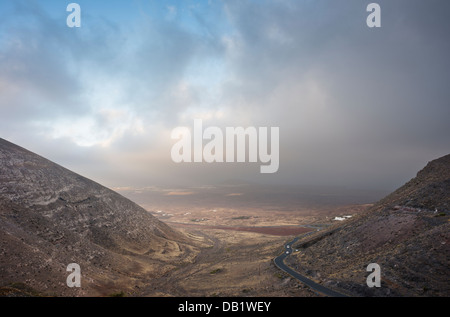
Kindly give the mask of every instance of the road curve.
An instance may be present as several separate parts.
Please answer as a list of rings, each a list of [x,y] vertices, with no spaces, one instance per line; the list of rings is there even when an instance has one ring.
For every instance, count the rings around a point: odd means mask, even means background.
[[[293,252],[292,247],[293,244],[299,240],[297,236],[295,239],[289,242],[284,245],[285,251],[280,255],[274,259],[274,262],[277,267],[293,277],[308,286],[314,290],[323,294],[330,297],[348,297],[345,295],[337,292],[330,289],[311,280],[295,271],[286,265],[285,266],[284,259],[286,258]]]

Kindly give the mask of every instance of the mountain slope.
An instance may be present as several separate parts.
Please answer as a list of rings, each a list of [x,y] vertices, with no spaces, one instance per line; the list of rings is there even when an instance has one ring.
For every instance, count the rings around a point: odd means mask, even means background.
[[[289,265],[324,284],[344,291],[351,295],[372,296],[450,296],[450,280],[448,273],[450,262],[450,154],[431,162],[410,181],[363,213],[342,224],[335,225],[323,232],[318,233],[301,241],[296,247],[301,250],[295,257],[291,257]],[[369,274],[366,269],[370,263],[378,263],[381,268],[381,288],[368,288],[365,280]]]
[[[174,268],[173,263],[191,261],[196,249],[186,237],[158,220],[136,204],[116,193],[94,182],[7,141],[0,139],[0,286],[15,283],[22,283],[45,294],[60,295],[105,295],[120,291],[136,291],[140,285],[153,277],[157,277]],[[66,272],[67,265],[74,262],[80,264],[82,276],[82,288],[70,288],[66,286],[66,279],[70,272]]]
[[[443,211],[450,211],[450,154],[443,157],[432,161],[427,164],[425,168],[418,172],[416,177],[377,203],[375,207],[378,211],[385,207],[390,207],[397,205],[423,209]]]

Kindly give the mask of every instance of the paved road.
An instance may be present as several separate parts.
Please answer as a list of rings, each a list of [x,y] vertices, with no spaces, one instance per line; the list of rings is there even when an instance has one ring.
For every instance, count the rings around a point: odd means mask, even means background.
[[[300,239],[298,237],[293,240],[289,242],[284,245],[285,249],[284,253],[274,259],[275,265],[279,268],[285,272],[316,291],[321,293],[327,296],[334,297],[348,297],[340,293],[334,291],[330,289],[311,280],[295,271],[286,265],[285,266],[284,259],[286,258],[293,252],[292,245]]]

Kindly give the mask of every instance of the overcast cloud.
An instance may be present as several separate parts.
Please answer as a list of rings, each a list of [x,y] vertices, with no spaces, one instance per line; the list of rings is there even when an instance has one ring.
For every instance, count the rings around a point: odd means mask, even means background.
[[[382,11],[382,28],[368,29],[366,22],[368,1],[280,0],[254,1],[78,1],[82,9],[82,28],[67,28],[65,1],[3,1],[0,5],[0,137],[16,143],[107,186],[197,185],[218,183],[231,180],[276,184],[342,185],[348,187],[394,189],[413,177],[428,161],[450,153],[450,44],[448,40],[450,3],[445,0],[423,1],[413,0],[379,1]],[[280,168],[277,174],[259,175],[259,164],[174,164],[169,156],[173,141],[169,133],[178,126],[192,126],[194,118],[202,118],[204,126],[255,126],[280,127]]]

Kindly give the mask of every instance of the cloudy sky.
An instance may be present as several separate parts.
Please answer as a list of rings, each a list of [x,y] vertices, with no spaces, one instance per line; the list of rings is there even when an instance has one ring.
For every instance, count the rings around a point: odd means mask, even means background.
[[[413,177],[428,161],[450,153],[450,63],[449,58],[450,2],[446,0],[411,0],[377,1],[381,7],[381,28],[368,28],[366,22],[368,0],[262,0],[184,1],[144,0],[122,1],[78,0],[81,10],[81,28],[70,28],[66,25],[68,1],[33,1],[1,0],[0,5],[0,137],[20,145],[107,186],[205,185],[231,181],[255,182],[265,184],[339,185],[361,188],[394,189]],[[260,163],[218,163],[176,164],[171,160],[170,151],[175,142],[169,135],[178,126],[192,127],[195,118],[203,119],[203,126],[232,127],[280,127],[280,168],[276,174],[259,174]]]

